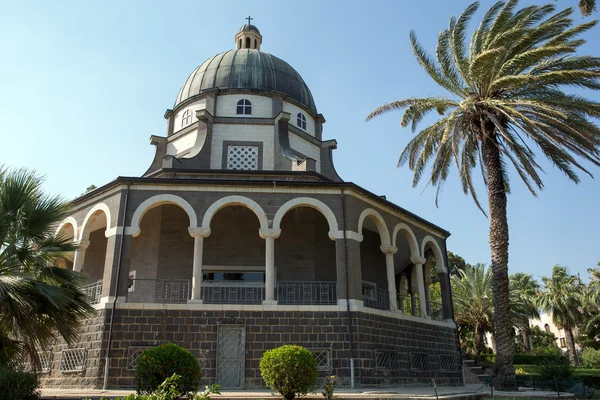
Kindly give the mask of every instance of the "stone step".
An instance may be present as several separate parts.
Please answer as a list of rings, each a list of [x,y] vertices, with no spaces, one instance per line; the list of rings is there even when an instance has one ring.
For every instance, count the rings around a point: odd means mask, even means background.
[[[470,371],[476,374],[477,375],[482,374],[484,373],[483,368],[484,367],[478,366],[472,366],[468,368],[471,370]]]
[[[471,367],[469,366],[474,366],[475,364],[475,360],[463,359],[463,365],[467,366]]]
[[[489,374],[476,374],[477,379],[478,379],[483,383],[489,381],[489,379],[491,375]]]

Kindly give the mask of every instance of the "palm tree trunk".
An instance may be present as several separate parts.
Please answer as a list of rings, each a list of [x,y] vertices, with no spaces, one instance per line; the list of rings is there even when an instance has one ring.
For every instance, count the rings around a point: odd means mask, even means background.
[[[575,346],[574,337],[573,333],[571,328],[566,328],[564,329],[565,335],[565,339],[567,346],[569,354],[569,359],[571,363],[571,365],[576,366],[578,365],[578,359]]]
[[[522,335],[524,351],[526,353],[531,353],[530,331],[530,330],[529,326],[522,329]]]
[[[485,332],[481,327],[477,326],[475,328],[475,356],[478,358],[483,350],[484,350],[485,342]]]
[[[492,285],[494,312],[494,328],[497,346],[494,373],[498,378],[498,390],[517,390],[513,363],[514,349],[514,332],[510,317],[509,302],[508,256],[509,234],[507,219],[507,203],[506,190],[500,153],[495,135],[494,128],[484,127],[484,136],[482,144],[482,153],[487,175],[490,230],[490,241],[492,268]]]

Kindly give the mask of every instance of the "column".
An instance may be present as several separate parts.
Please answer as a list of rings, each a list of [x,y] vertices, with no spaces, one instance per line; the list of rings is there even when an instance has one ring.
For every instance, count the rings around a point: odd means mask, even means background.
[[[274,239],[278,238],[281,233],[281,229],[260,229],[259,234],[265,241],[265,297],[264,304],[276,304],[275,299],[275,291],[276,279],[274,261]]]
[[[194,239],[193,271],[192,272],[192,283],[191,302],[201,302],[202,300],[201,294],[202,272],[203,242],[204,238],[209,236],[211,232],[210,228],[188,228],[189,233]]]
[[[421,317],[427,317],[427,311],[425,290],[423,270],[423,265],[427,260],[423,257],[411,257],[411,261],[414,265],[415,270],[416,274],[416,278],[418,287],[419,305],[420,313]]]
[[[388,288],[389,299],[390,307],[390,311],[394,312],[398,309],[397,300],[395,280],[395,276],[394,255],[398,250],[398,248],[394,246],[381,246],[380,249],[385,254],[386,260],[386,268]]]
[[[398,279],[397,285],[397,289],[399,296],[398,295],[399,298],[398,307],[401,312],[404,313],[404,299],[406,298],[407,292],[406,294],[405,279],[403,275]]]
[[[426,299],[426,311],[428,316],[431,316],[432,314],[432,308],[430,292],[430,286],[429,284],[425,284],[424,287]]]
[[[82,240],[74,244],[78,247],[75,251],[74,261],[73,266],[73,270],[77,272],[81,272],[84,262],[85,252],[91,242],[87,240]]]

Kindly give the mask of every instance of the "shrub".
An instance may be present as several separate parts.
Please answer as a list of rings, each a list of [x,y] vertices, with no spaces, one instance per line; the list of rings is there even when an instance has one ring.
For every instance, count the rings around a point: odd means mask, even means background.
[[[580,357],[582,365],[586,368],[600,368],[600,350],[596,350],[592,348],[587,348],[581,353]]]
[[[545,352],[544,357],[540,359],[538,371],[540,375],[540,380],[550,381],[554,381],[568,378],[572,375],[573,371],[568,358],[563,355],[559,350],[549,350]]]
[[[144,393],[148,394],[156,391],[166,378],[176,374],[180,376],[176,381],[176,390],[183,394],[195,392],[199,385],[201,377],[201,373],[199,363],[189,350],[172,343],[166,343],[154,348],[148,349],[138,357],[135,377],[137,393]]]
[[[33,400],[41,398],[38,390],[39,382],[36,374],[28,372],[13,370],[15,369],[0,368],[0,391],[3,400]]]
[[[260,361],[260,369],[261,375],[267,386],[281,394],[286,400],[290,400],[294,399],[296,395],[304,395],[315,390],[317,379],[317,364],[312,354],[303,347],[295,345],[285,345],[265,352]]]
[[[568,391],[574,394],[576,398],[581,399],[592,399],[594,398],[596,393],[595,389],[587,386],[582,382],[578,383],[577,383]]]

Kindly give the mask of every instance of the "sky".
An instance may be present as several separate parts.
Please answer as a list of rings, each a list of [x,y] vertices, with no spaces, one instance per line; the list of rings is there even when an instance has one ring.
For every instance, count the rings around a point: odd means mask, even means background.
[[[399,125],[401,114],[395,112],[365,123],[365,117],[375,108],[394,99],[445,94],[418,65],[409,47],[409,32],[413,28],[427,51],[434,52],[438,33],[445,28],[451,15],[459,15],[471,1],[458,0],[398,1],[316,1],[156,1],[0,1],[0,165],[31,168],[46,176],[45,190],[72,200],[92,185],[101,186],[120,176],[141,176],[151,163],[155,148],[149,144],[150,135],[166,135],[165,110],[172,107],[179,90],[191,72],[206,59],[234,47],[234,36],[249,14],[263,35],[262,49],[287,61],[300,73],[311,90],[320,113],[325,116],[324,139],[336,139],[339,147],[334,153],[335,166],[340,176],[392,201],[451,232],[447,248],[471,263],[489,263],[488,220],[462,192],[456,171],[452,171],[436,208],[434,187],[412,187],[412,172],[406,167],[396,168],[397,157],[414,134]],[[539,156],[538,160],[545,169],[544,189],[537,198],[531,195],[512,170],[508,210],[510,231],[509,272],[528,272],[538,278],[551,273],[552,265],[561,264],[584,277],[600,260],[600,184],[600,169],[586,164],[597,177],[581,176],[581,184],[575,185]],[[581,52],[600,57],[600,26],[584,35],[588,41]],[[559,9],[577,5],[577,0],[523,1],[519,5],[554,3]],[[470,27],[474,29],[482,15],[494,2],[484,0]],[[583,93],[590,98],[600,102],[600,93]],[[587,21],[576,12],[573,17],[577,23]],[[480,185],[480,197],[486,204],[484,188]]]

